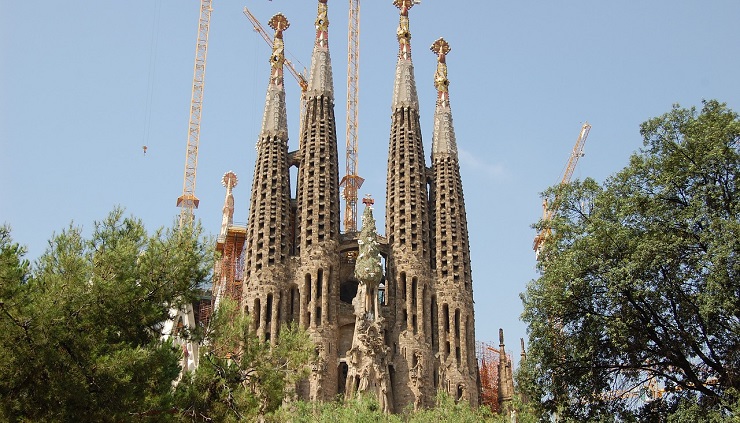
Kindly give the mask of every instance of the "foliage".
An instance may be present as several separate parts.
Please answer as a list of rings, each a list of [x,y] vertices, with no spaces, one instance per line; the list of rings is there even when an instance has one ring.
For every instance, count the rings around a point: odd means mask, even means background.
[[[492,414],[489,408],[483,407],[476,409],[471,408],[466,402],[457,403],[448,395],[440,391],[437,398],[437,405],[433,408],[414,412],[410,410],[402,414],[384,414],[381,409],[376,398],[372,395],[366,395],[347,400],[338,399],[334,402],[318,403],[297,402],[290,407],[285,407],[268,417],[268,421],[275,423],[289,421],[296,423],[355,423],[359,422],[366,423],[376,422],[381,423],[399,423],[403,422],[416,423],[436,422],[447,423],[510,422],[509,418]],[[527,423],[532,420],[522,420]]]
[[[365,423],[376,422],[400,422],[398,416],[387,416],[380,409],[378,401],[372,396],[364,396],[345,401],[338,399],[332,402],[311,402],[299,401],[277,411],[268,417],[268,422],[277,423],[287,421],[298,423],[326,423],[359,422]]]
[[[545,195],[557,198],[557,210],[551,222],[540,222],[537,227],[553,227],[554,233],[545,244],[540,264],[541,278],[531,282],[522,296],[524,304],[523,319],[529,324],[530,350],[519,383],[531,398],[539,398],[543,410],[573,420],[633,419],[642,407],[658,410],[664,415],[674,412],[682,397],[696,396],[698,403],[707,409],[735,404],[740,383],[740,278],[740,122],[738,115],[717,101],[706,101],[701,111],[675,106],[669,113],[641,124],[644,148],[632,157],[628,166],[600,185],[590,179],[550,189]],[[640,401],[637,395],[652,392],[662,395],[652,401]]]
[[[178,386],[176,396],[181,415],[185,421],[250,421],[280,407],[284,398],[293,396],[289,389],[308,374],[308,365],[314,356],[314,348],[306,332],[298,329],[295,325],[282,326],[274,344],[260,340],[250,325],[249,316],[241,313],[235,301],[226,298],[221,301],[211,321],[206,336],[207,342],[202,348],[199,366],[193,374],[187,376]]]
[[[736,423],[740,422],[740,400],[736,400],[734,404],[730,404],[726,408],[715,405],[707,407],[705,404],[702,404],[694,398],[685,398],[680,401],[676,410],[667,419],[667,423]],[[734,398],[739,398],[738,395],[733,395]]]
[[[438,391],[436,405],[435,407],[431,409],[418,411],[410,416],[407,421],[416,423],[429,422],[462,422],[472,423],[488,421],[491,422],[498,420],[509,421],[505,416],[499,416],[496,420],[489,407],[480,407],[476,409],[471,408],[469,404],[464,401],[457,403],[447,394],[443,391]]]
[[[210,268],[206,245],[199,237],[199,228],[160,230],[148,236],[142,222],[132,217],[123,217],[122,209],[115,209],[104,221],[95,223],[90,239],[84,237],[81,228],[72,226],[50,240],[48,248],[32,267],[22,259],[25,251],[12,241],[7,228],[0,229],[0,417],[9,421],[117,421],[130,419],[130,415],[169,407],[171,383],[179,373],[179,350],[160,340],[160,330],[172,307],[179,307],[190,298],[196,286],[206,280]]]

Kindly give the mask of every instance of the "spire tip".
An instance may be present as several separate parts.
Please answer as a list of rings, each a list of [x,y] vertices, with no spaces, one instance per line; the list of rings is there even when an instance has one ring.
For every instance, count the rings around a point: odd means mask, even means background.
[[[285,61],[284,50],[283,31],[289,28],[290,24],[287,18],[279,12],[268,21],[268,25],[276,32],[273,41],[273,51],[270,60],[272,69],[271,76],[271,83],[276,86],[283,86],[283,65]]]
[[[393,0],[393,4],[402,11],[402,14],[416,4],[420,4],[420,0]]]
[[[289,28],[290,24],[288,20],[282,13],[278,13],[271,18],[268,22],[268,25],[279,34]]]
[[[399,58],[406,59],[411,59],[411,49],[410,44],[411,36],[409,22],[408,11],[417,2],[414,0],[394,0],[393,4],[400,9],[400,17],[399,26],[397,30],[397,37],[399,44]]]
[[[319,0],[317,16],[315,21],[316,35],[316,45],[322,47],[328,47],[328,29],[329,25],[327,0]]]
[[[444,38],[440,37],[431,45],[430,50],[441,58],[448,54],[452,50],[449,44]]]
[[[440,37],[431,45],[430,49],[434,54],[438,56],[438,63],[434,78],[434,83],[438,93],[438,105],[449,106],[448,89],[450,82],[447,75],[446,55],[452,50],[449,44],[445,39]]]
[[[236,187],[238,183],[238,179],[236,174],[232,171],[227,171],[223,176],[222,181],[222,185],[227,188],[232,188]]]
[[[374,204],[374,200],[370,194],[366,194],[363,199],[362,202],[368,207],[372,206]]]

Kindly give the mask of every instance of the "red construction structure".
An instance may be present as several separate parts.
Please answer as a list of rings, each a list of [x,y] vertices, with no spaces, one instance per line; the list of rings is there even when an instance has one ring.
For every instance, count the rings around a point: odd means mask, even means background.
[[[499,353],[490,345],[484,342],[476,341],[476,354],[478,362],[481,385],[481,406],[488,406],[495,413],[499,413],[499,403],[498,399],[499,387]]]

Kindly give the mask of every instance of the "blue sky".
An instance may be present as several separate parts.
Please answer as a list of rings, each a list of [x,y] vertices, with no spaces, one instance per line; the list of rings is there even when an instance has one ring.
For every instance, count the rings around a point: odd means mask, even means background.
[[[558,182],[584,120],[593,125],[574,178],[594,177],[598,182],[627,165],[629,155],[641,147],[639,123],[668,111],[674,103],[700,107],[702,99],[715,98],[740,111],[740,2],[733,0],[573,1],[456,1],[424,0],[410,12],[415,74],[420,98],[425,154],[429,157],[435,91],[432,83],[436,60],[428,46],[441,35],[453,47],[448,59],[450,90],[469,224],[476,308],[476,337],[497,344],[497,328],[505,328],[508,347],[518,356],[518,338],[526,336],[519,294],[536,275],[530,225],[541,217],[540,192]],[[181,194],[199,4],[198,0],[56,1],[0,1],[3,12],[0,16],[0,221],[11,225],[15,239],[28,246],[30,259],[42,254],[51,235],[74,221],[88,230],[117,204],[144,220],[149,229],[171,225],[179,211],[174,200]],[[245,4],[264,24],[274,13],[283,12],[292,23],[284,36],[290,60],[309,66],[316,1],[276,0],[213,0],[196,192],[201,201],[197,215],[211,235],[219,230],[224,194],[220,179],[227,170],[238,174],[235,221],[246,222],[255,150],[267,82],[269,49],[241,12]],[[395,34],[399,14],[390,0],[362,2],[360,71],[359,174],[367,180],[360,194],[372,193],[382,233],[391,96],[397,49]],[[328,2],[341,166],[344,170],[347,1]],[[291,149],[297,149],[299,85],[287,79]]]

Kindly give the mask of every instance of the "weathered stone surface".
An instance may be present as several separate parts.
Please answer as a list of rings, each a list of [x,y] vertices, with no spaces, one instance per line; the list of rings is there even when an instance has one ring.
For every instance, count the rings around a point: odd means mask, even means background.
[[[414,4],[409,0],[394,0],[401,11],[399,30],[399,50],[391,118],[385,204],[385,237],[378,236],[371,206],[365,207],[361,233],[340,234],[340,201],[338,151],[329,48],[326,0],[319,1],[316,37],[299,150],[288,154],[282,85],[273,83],[282,72],[273,68],[265,114],[280,117],[264,127],[258,145],[244,252],[227,256],[230,263],[243,262],[243,267],[232,271],[243,279],[242,308],[253,316],[254,328],[263,339],[275,340],[281,323],[294,322],[307,330],[317,347],[309,378],[295,387],[295,396],[313,400],[331,400],[337,396],[375,395],[386,412],[398,412],[411,405],[415,408],[433,406],[436,390],[445,390],[457,399],[478,404],[478,370],[475,354],[474,313],[467,223],[449,97],[444,56],[451,50],[442,39],[432,46],[440,61],[434,78],[438,93],[430,169],[426,166],[419,120],[419,107],[413,72],[408,11]],[[296,198],[291,198],[290,169],[297,166]],[[282,40],[275,52],[282,53]]]
[[[368,205],[363,212],[362,227],[358,241],[359,249],[354,273],[359,282],[357,294],[353,300],[354,313],[356,318],[351,349],[346,353],[348,370],[345,392],[346,397],[371,393],[377,398],[384,412],[393,412],[392,391],[388,368],[389,348],[385,343],[385,320],[380,311],[378,288],[382,278],[381,254],[378,246],[376,229],[371,207]]]

